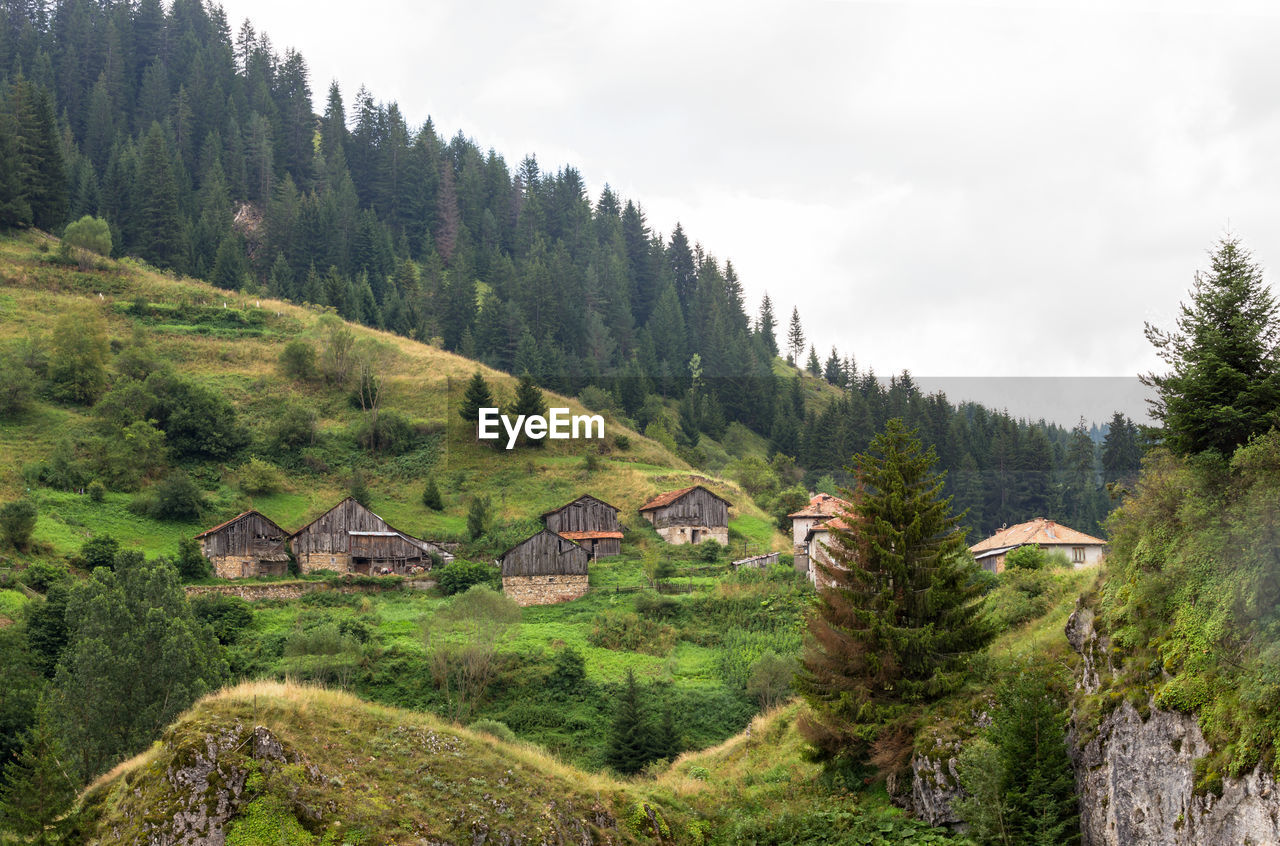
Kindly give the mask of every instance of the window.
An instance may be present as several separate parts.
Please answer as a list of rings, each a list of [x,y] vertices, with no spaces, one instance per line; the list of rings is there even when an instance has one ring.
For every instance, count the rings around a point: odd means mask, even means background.
[[[1072,552],[1072,562],[1075,564],[1080,564],[1085,562],[1085,547],[1073,547]]]

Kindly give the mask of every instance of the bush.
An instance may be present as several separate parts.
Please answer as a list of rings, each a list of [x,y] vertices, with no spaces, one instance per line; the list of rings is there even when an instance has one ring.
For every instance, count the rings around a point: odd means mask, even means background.
[[[105,220],[87,215],[67,226],[62,239],[64,244],[91,252],[101,256],[109,256],[112,250],[112,240],[109,226]]]
[[[194,617],[208,626],[220,643],[227,645],[237,641],[241,632],[252,624],[253,615],[246,601],[238,597],[219,594],[198,595],[189,601]]]
[[[193,581],[203,579],[213,574],[212,564],[204,557],[199,542],[193,538],[183,538],[179,542],[175,566],[182,578],[187,581]]]
[[[95,503],[100,503],[104,501],[105,495],[105,487],[100,481],[94,480],[88,486],[87,493],[91,501]]]
[[[114,568],[115,559],[119,549],[119,543],[111,535],[101,535],[88,540],[82,545],[74,563],[91,572],[96,567]]]
[[[639,652],[657,656],[666,655],[674,645],[676,630],[670,625],[643,618],[634,613],[607,612],[594,617],[592,630],[586,638],[591,645],[612,650]]]
[[[175,469],[149,490],[137,496],[129,506],[133,513],[159,520],[186,521],[197,521],[206,504],[203,494],[184,470]]]
[[[312,411],[300,405],[288,403],[280,411],[268,429],[267,438],[270,447],[277,456],[288,455],[301,448],[314,443],[316,430],[315,416]]]
[[[762,709],[769,709],[786,699],[791,691],[791,687],[796,671],[796,663],[794,659],[784,658],[771,650],[760,656],[752,666],[751,673],[746,686],[746,693],[759,702]]]
[[[247,435],[238,423],[235,410],[223,395],[202,385],[172,374],[156,372],[147,378],[144,386],[155,398],[155,405],[147,411],[165,434],[165,442],[176,458],[225,458],[232,455],[247,443]]]
[[[0,533],[8,543],[16,549],[25,550],[28,546],[36,525],[38,514],[35,504],[28,500],[17,500],[0,507]]]
[[[626,451],[630,449],[631,443],[630,437],[624,434],[620,434],[614,437],[615,446],[621,451]]]
[[[31,564],[22,572],[20,577],[22,582],[32,589],[46,594],[50,586],[69,577],[69,573],[66,567],[62,565],[38,561]]]
[[[701,543],[699,549],[700,558],[705,562],[713,563],[717,561],[721,554],[723,547],[714,539],[710,539]]]
[[[239,469],[239,486],[242,491],[251,495],[267,495],[279,492],[284,486],[284,478],[279,468],[272,464],[254,456]]]
[[[315,348],[310,342],[300,338],[294,338],[286,344],[280,356],[279,361],[282,373],[291,378],[306,381],[315,379],[317,372],[316,366],[317,356]]]
[[[437,584],[441,592],[447,596],[465,592],[474,584],[488,584],[496,589],[499,587],[499,573],[492,565],[460,559],[455,559],[435,573]]]
[[[1038,570],[1045,569],[1048,564],[1048,552],[1037,546],[1027,545],[1016,548],[1005,555],[1005,570]]]
[[[386,409],[377,414],[376,424],[372,415],[367,415],[357,423],[353,434],[356,441],[370,451],[396,456],[412,451],[418,442],[418,432],[405,416],[394,410]]]

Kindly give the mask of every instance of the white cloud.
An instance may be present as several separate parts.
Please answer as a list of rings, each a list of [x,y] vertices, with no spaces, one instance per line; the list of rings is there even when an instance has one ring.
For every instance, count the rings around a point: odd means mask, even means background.
[[[1126,375],[1158,365],[1140,332],[1144,319],[1168,325],[1211,244],[1230,224],[1264,265],[1280,266],[1280,169],[1280,102],[1273,94],[1280,23],[1268,4],[1019,2],[606,4],[593,2],[513,3],[378,2],[358,7],[329,0],[299,7],[276,0],[226,2],[233,27],[247,14],[282,47],[293,44],[308,58],[318,102],[335,77],[349,100],[362,82],[381,100],[396,100],[412,124],[431,116],[446,136],[460,131],[502,154],[512,167],[533,152],[545,169],[573,163],[595,191],[606,182],[644,206],[654,229],[669,233],[677,220],[714,255],[732,260],[753,300],[767,289],[787,314],[795,303],[820,350],[835,344],[883,373],[909,368],[918,375]]]

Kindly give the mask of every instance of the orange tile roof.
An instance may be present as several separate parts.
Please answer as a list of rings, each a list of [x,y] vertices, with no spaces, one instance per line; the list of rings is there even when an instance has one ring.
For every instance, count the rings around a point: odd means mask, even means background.
[[[562,537],[574,541],[593,539],[623,539],[623,533],[619,531],[564,531],[557,533]]]
[[[701,488],[714,497],[726,503],[726,505],[732,506],[731,502],[709,490],[704,486],[699,484],[657,495],[639,508],[639,512],[663,507],[676,501],[696,489]]]
[[[841,530],[848,531],[852,528],[846,521],[839,517],[835,517],[830,519],[816,524],[809,528],[806,534],[806,540],[820,532],[829,532],[835,530]]]
[[[850,510],[852,506],[847,501],[825,493],[820,493],[812,497],[806,507],[787,516],[791,518],[828,517]]]
[[[1106,545],[1106,541],[1083,533],[1045,518],[1037,518],[1030,521],[1006,528],[969,548],[974,554],[999,549],[1005,549],[1029,544],[1044,545]]]

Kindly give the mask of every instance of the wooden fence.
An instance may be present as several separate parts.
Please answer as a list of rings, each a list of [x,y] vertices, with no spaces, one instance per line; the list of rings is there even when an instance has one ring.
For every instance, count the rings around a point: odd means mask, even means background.
[[[763,569],[779,562],[780,557],[780,553],[776,552],[772,552],[733,561],[731,567],[736,570],[742,567],[752,567]]]

